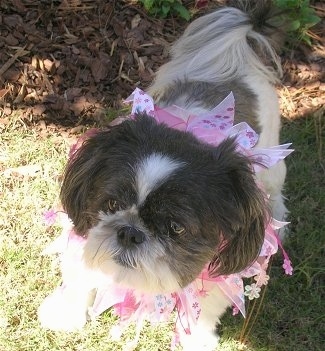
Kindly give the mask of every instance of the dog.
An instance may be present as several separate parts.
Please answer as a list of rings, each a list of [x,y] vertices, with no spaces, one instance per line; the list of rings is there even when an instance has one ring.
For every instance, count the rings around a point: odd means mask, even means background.
[[[39,309],[39,318],[43,326],[55,330],[74,330],[86,324],[87,314],[96,294],[96,282],[107,277],[116,285],[133,291],[137,304],[143,295],[167,294],[180,291],[193,283],[205,268],[211,277],[225,276],[240,272],[254,263],[261,252],[265,236],[265,231],[271,216],[283,221],[287,212],[281,193],[285,177],[286,169],[283,161],[256,176],[253,170],[254,159],[239,152],[235,138],[227,138],[218,145],[210,145],[199,140],[190,133],[174,129],[158,122],[141,111],[136,117],[88,137],[70,159],[65,171],[60,196],[63,208],[73,223],[73,229],[83,240],[81,265],[63,261],[62,275],[72,284],[53,300],[46,299]],[[159,69],[152,86],[147,90],[160,108],[176,105],[193,114],[202,114],[214,108],[232,91],[236,102],[235,123],[245,121],[256,128],[260,135],[257,147],[268,148],[279,144],[280,118],[278,100],[274,86],[281,71],[279,59],[266,36],[256,31],[253,23],[269,12],[269,2],[261,1],[264,13],[256,9],[248,14],[241,9],[233,7],[222,8],[193,21],[171,49],[171,59]],[[180,342],[184,350],[214,350],[219,343],[215,330],[221,316],[231,304],[229,297],[217,286],[213,286],[207,295],[196,296],[200,304],[200,317],[190,332],[182,333]],[[265,58],[271,59],[273,66],[266,66]]]

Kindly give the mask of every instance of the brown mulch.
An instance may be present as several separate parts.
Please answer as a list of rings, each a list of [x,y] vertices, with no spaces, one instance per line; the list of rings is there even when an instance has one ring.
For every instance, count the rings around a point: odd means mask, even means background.
[[[0,127],[7,124],[13,113],[18,114],[27,126],[52,125],[67,127],[89,124],[103,124],[107,119],[107,109],[121,109],[121,101],[129,95],[136,86],[146,88],[152,80],[154,73],[168,58],[169,45],[181,34],[187,23],[179,19],[156,19],[148,16],[140,6],[130,1],[62,0],[1,0],[0,7]],[[284,72],[283,85],[279,90],[282,112],[286,117],[293,118],[320,110],[325,103],[325,51],[322,37],[325,31],[324,21],[313,29],[313,47],[302,46],[285,52],[282,57]],[[315,6],[318,16],[325,17],[325,4],[315,1]]]

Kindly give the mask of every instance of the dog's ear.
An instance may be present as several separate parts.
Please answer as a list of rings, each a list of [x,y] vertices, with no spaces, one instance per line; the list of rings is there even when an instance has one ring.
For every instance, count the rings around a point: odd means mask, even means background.
[[[239,272],[246,268],[255,261],[259,254],[265,237],[265,228],[269,220],[269,212],[264,192],[257,185],[253,169],[253,163],[250,158],[240,153],[236,150],[236,144],[234,140],[228,139],[219,145],[216,150],[216,159],[218,170],[218,203],[217,210],[215,214],[218,218],[221,241],[217,252],[214,258],[210,263],[209,269],[211,275],[224,275]]]
[[[98,215],[98,196],[104,193],[102,187],[106,180],[113,171],[114,163],[114,155],[118,155],[119,150],[122,140],[126,139],[127,132],[126,131],[127,125],[122,124],[109,128],[103,131],[98,131],[85,139],[80,147],[71,156],[66,166],[61,187],[60,198],[63,208],[73,222],[77,233],[84,236],[93,225]]]
[[[77,233],[84,236],[91,226],[92,220],[89,208],[89,203],[93,187],[93,176],[96,170],[98,160],[97,156],[98,144],[97,140],[100,134],[95,134],[97,135],[85,139],[79,148],[73,152],[66,166],[61,187],[60,198],[63,208],[73,222]]]

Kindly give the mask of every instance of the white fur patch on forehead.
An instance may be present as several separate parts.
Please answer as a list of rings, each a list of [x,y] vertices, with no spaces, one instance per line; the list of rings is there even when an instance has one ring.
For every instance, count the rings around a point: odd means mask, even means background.
[[[159,154],[154,153],[144,159],[138,164],[136,174],[136,185],[138,196],[138,201],[140,204],[143,203],[149,193],[165,180],[178,168],[182,165],[182,163],[172,159],[165,155]]]

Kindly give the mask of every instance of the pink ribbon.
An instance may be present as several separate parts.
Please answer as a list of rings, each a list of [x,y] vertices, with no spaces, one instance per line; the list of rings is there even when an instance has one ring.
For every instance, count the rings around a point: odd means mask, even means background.
[[[132,94],[124,101],[128,103],[132,103],[132,119],[138,113],[144,112],[155,119],[158,123],[162,123],[172,128],[183,131],[190,132],[203,142],[213,145],[217,145],[227,137],[235,137],[240,150],[245,153],[254,157],[257,162],[254,166],[255,173],[266,167],[270,167],[290,154],[294,150],[288,149],[291,144],[285,144],[265,149],[254,148],[258,141],[258,135],[247,123],[243,122],[234,125],[235,100],[232,92],[219,104],[212,110],[199,115],[195,115],[177,106],[173,105],[162,109],[154,105],[153,98],[140,89],[136,88]]]

